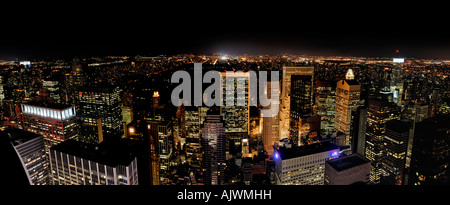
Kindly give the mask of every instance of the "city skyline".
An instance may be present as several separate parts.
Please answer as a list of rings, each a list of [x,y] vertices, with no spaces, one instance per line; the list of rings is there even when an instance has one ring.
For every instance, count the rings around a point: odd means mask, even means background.
[[[56,203],[67,201],[85,203],[125,200],[131,204],[138,203],[232,202],[284,204],[308,200],[318,203],[362,203],[367,202],[384,204],[393,198],[401,201],[446,198],[450,185],[450,41],[448,35],[448,12],[443,4],[378,2],[363,3],[329,2],[306,3],[276,2],[171,2],[142,2],[110,2],[97,5],[78,2],[68,5],[39,2],[39,8],[30,3],[5,8],[2,17],[0,44],[0,141],[7,192],[6,196],[22,203],[36,203],[40,200]]]

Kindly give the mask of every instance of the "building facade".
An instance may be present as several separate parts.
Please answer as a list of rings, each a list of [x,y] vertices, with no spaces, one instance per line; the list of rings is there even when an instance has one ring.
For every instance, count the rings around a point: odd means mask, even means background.
[[[398,120],[392,120],[386,123],[386,129],[384,139],[384,155],[381,161],[382,165],[383,173],[384,174],[381,179],[381,183],[387,185],[403,185],[405,174],[405,169],[407,149],[408,145],[409,131],[409,124]]]
[[[121,146],[102,144],[95,145],[73,140],[69,140],[51,148],[50,153],[50,161],[51,177],[53,185],[138,185],[138,179],[137,158]]]
[[[64,141],[64,140],[69,139],[75,138],[78,134],[78,130],[76,122],[76,114],[75,107],[69,105],[57,104],[34,102],[29,102],[31,103],[21,104],[22,116],[22,125],[24,130],[34,133],[42,135],[44,138],[44,142],[47,154],[50,147]]]
[[[121,103],[122,103],[121,90],[118,86],[105,85],[105,86],[94,87],[86,86],[78,88],[78,104],[77,108],[79,113],[79,117],[81,121],[81,135],[80,140],[89,143],[100,143],[104,138],[112,136],[115,137],[120,137],[124,134],[123,129]]]
[[[274,159],[276,166],[276,185],[323,185],[324,183],[325,161],[339,157],[339,149],[336,145],[326,142],[324,143],[319,143],[308,145],[289,148],[282,147],[275,150],[274,155]]]
[[[336,92],[335,120],[334,125],[335,131],[344,133],[346,136],[345,144],[351,147],[351,115],[352,111],[356,111],[359,105],[360,98],[361,86],[354,80],[349,80],[345,79],[347,80],[342,80],[337,83]]]
[[[446,116],[439,115],[434,117],[426,119],[422,122],[417,124],[414,134],[414,138],[408,185],[425,185],[448,184],[450,183],[450,175],[448,171],[450,159],[450,150],[449,146],[450,142],[450,118],[447,114]]]
[[[29,179],[30,185],[49,185],[49,167],[46,154],[45,155],[44,137],[41,135],[19,129],[10,129],[5,131],[1,135],[2,137],[7,136],[9,139],[16,152],[21,159],[21,161]]]
[[[204,185],[225,185],[225,145],[226,141],[225,136],[225,130],[223,121],[221,120],[221,116],[217,114],[208,114],[205,121],[203,125],[202,134],[202,154],[203,156],[202,167],[204,178]]]
[[[279,123],[280,139],[285,138],[290,138],[290,130],[291,122],[290,124],[291,112],[291,87],[292,89],[291,80],[293,75],[307,76],[311,76],[311,93],[313,89],[314,75],[314,67],[288,67],[284,66],[282,76],[282,85],[281,90],[279,115],[280,117]],[[311,103],[313,100],[311,98]],[[312,94],[308,96],[312,96]]]
[[[339,158],[330,160],[325,162],[325,185],[350,185],[358,183],[365,184],[369,183],[370,167],[370,161],[358,154],[353,154],[345,156]]]
[[[330,81],[316,81],[315,92],[315,109],[314,113],[321,117],[321,125],[320,129],[322,134],[331,134],[334,130],[335,107],[336,101],[336,84]]]
[[[290,137],[293,142],[300,145],[300,139],[309,132],[308,128],[304,133],[302,129],[305,125],[304,121],[312,115],[313,85],[312,83],[313,77],[312,75],[291,75],[291,79],[290,109]]]
[[[225,133],[249,133],[250,110],[249,105],[249,86],[250,76],[248,72],[221,72],[222,82],[222,86],[221,93],[222,99],[221,114],[224,121],[228,123],[225,124]]]
[[[400,109],[394,102],[390,102],[386,99],[369,99],[368,104],[367,126],[366,131],[366,136],[365,157],[371,161],[371,170],[370,179],[371,183],[375,184],[379,184],[382,173],[382,165],[381,160],[384,155],[384,140],[386,128],[386,123],[391,120],[397,119],[398,121],[400,118]]]

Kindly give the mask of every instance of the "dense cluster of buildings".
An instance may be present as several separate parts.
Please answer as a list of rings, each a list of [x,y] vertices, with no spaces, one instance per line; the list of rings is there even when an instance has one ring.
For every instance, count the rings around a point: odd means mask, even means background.
[[[0,103],[2,128],[1,135],[8,138],[23,166],[30,184],[43,185],[224,185],[232,184],[335,185],[364,184],[403,185],[450,184],[450,99],[449,62],[407,59],[403,62],[393,62],[392,58],[310,57],[289,55],[275,56],[218,56],[177,55],[152,57],[108,57],[21,63],[17,61],[0,61]],[[176,85],[171,83],[171,74],[178,70],[193,72],[193,62],[202,62],[204,70],[216,70],[222,74],[223,79],[220,92],[214,94],[224,99],[222,106],[174,106],[171,101],[171,92]],[[269,105],[280,107],[276,116],[263,116],[260,111],[267,106],[250,106],[250,76],[248,71],[279,71],[279,82],[267,82],[267,94],[272,86],[279,87],[279,102]],[[244,71],[233,73],[225,71]]]

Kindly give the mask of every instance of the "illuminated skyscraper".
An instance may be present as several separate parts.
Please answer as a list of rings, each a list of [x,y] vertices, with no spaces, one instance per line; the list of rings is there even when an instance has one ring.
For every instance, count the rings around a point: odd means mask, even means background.
[[[272,117],[268,117],[262,116],[263,118],[263,125],[264,149],[268,154],[270,157],[273,153],[273,147],[274,143],[278,141],[280,139],[279,136],[279,112],[278,114]],[[268,82],[267,84],[266,93],[268,98],[271,98],[271,90],[272,84],[276,83],[279,84],[279,82]],[[271,106],[281,106],[277,103],[273,104],[269,105]],[[263,109],[270,109],[270,107],[267,107]]]
[[[405,168],[407,148],[408,144],[409,132],[409,126],[407,123],[397,120],[391,120],[386,123],[386,128],[385,135],[383,140],[384,144],[384,151],[383,156],[381,160],[383,172],[383,176],[381,178],[381,183],[388,185],[403,185],[404,178],[405,174]]]
[[[368,106],[367,126],[366,135],[365,157],[371,160],[370,182],[376,184],[380,183],[380,179],[382,172],[381,160],[384,155],[385,150],[384,141],[386,126],[386,122],[396,119],[399,120],[400,118],[400,109],[395,103],[387,101],[389,100],[385,98],[383,99],[369,99]]]
[[[323,185],[324,183],[325,161],[339,157],[339,148],[334,144],[327,142],[322,143],[318,143],[302,146],[295,146],[291,148],[279,147],[274,152],[274,159],[276,166],[276,185]]]
[[[28,178],[31,185],[48,185],[50,181],[49,178],[49,167],[46,154],[45,155],[44,139],[42,135],[37,134],[26,131],[19,129],[9,129],[1,132],[0,136],[9,138],[9,140],[20,158],[24,168],[27,173]]]
[[[44,137],[44,142],[47,154],[50,147],[59,143],[67,139],[75,138],[78,134],[77,126],[76,121],[76,114],[74,106],[60,104],[56,104],[37,102],[29,102],[21,105],[23,123],[22,124],[24,130],[39,134]]]
[[[66,96],[66,102],[70,102],[70,104],[77,104],[77,99],[78,101],[77,94],[77,88],[85,85],[86,83],[86,76],[84,72],[83,71],[83,67],[80,59],[75,57],[72,61],[71,72],[68,74],[66,74],[66,89],[67,87]]]
[[[250,117],[249,112],[249,72],[220,72],[223,79],[222,84],[221,94],[223,101],[223,105],[221,108],[221,114],[225,123],[225,133],[249,133],[249,121]]]
[[[316,114],[321,117],[321,133],[326,134],[331,134],[334,130],[335,107],[336,101],[336,84],[329,81],[316,81],[315,92],[315,98],[316,96],[315,105],[316,109],[315,110]]]
[[[42,86],[43,88],[48,90],[49,96],[53,103],[62,103],[63,99],[62,98],[62,91],[60,90],[60,86],[58,81],[53,79],[46,79],[42,81]]]
[[[300,138],[307,135],[302,131],[307,118],[311,117],[312,113],[312,105],[313,83],[312,85],[313,75],[291,75],[291,81],[290,112],[290,136],[293,142],[300,145]],[[306,132],[310,132],[310,129],[306,129]]]
[[[351,121],[351,115],[352,111],[356,111],[357,107],[359,106],[361,87],[349,74],[351,70],[351,68],[346,76],[349,79],[342,80],[337,83],[336,94],[335,119],[334,125],[335,131],[344,133],[346,136],[345,144],[351,147],[351,141],[352,141],[350,133]]]
[[[139,120],[135,120],[127,125],[127,134],[126,138],[132,140],[129,142],[136,142],[132,150],[137,152],[137,157],[139,176],[139,185],[160,185],[160,159],[157,148],[157,140],[158,133],[152,133],[152,125],[151,121]],[[153,125],[157,126],[157,123],[153,123]]]
[[[200,167],[201,163],[202,156],[201,153],[201,141],[202,125],[206,117],[207,110],[210,108],[204,107],[198,106],[200,107],[188,106],[190,107],[185,107],[184,112],[184,121],[185,133],[185,147],[186,157],[191,160],[191,165]]]
[[[291,137],[291,134],[296,133],[298,134],[298,126],[295,126],[292,131],[291,129],[293,124],[296,125],[300,124],[300,115],[305,116],[308,111],[311,112],[312,103],[314,99],[312,94],[314,87],[314,67],[283,67],[283,74],[281,91],[280,114],[280,139],[285,138]],[[292,113],[291,108],[292,103],[291,102],[293,94],[292,92],[295,92],[295,99],[294,106],[295,104],[295,109]],[[292,79],[295,79],[295,83],[292,87]],[[295,119],[295,121],[291,123],[291,119]],[[293,87],[295,90],[291,91]],[[309,103],[309,110],[308,109],[308,105]]]
[[[170,161],[173,156],[173,130],[172,123],[167,121],[148,120],[150,130],[150,134],[156,142],[155,147],[159,158],[160,166],[159,164],[160,172],[160,180],[163,184],[168,182],[168,177],[170,173]]]
[[[94,144],[103,141],[104,138],[111,137],[120,137],[124,134],[123,129],[121,103],[122,99],[121,90],[118,86],[100,85],[93,87],[87,86],[78,88],[78,104],[79,116],[81,120],[81,135],[79,139],[81,141]]]
[[[207,116],[205,121],[203,125],[202,134],[202,153],[203,157],[202,166],[204,177],[204,183],[207,185],[225,185],[225,145],[226,141],[225,136],[225,130],[223,121],[221,120],[221,116],[216,113],[210,112]]]

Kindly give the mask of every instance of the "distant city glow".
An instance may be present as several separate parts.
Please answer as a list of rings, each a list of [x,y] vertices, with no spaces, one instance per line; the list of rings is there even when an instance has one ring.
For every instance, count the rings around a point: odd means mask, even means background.
[[[18,63],[20,64],[18,65],[22,65],[26,68],[29,68],[31,64],[31,62],[29,61],[22,61]]]
[[[396,63],[404,63],[404,58],[393,58],[393,62]]]

